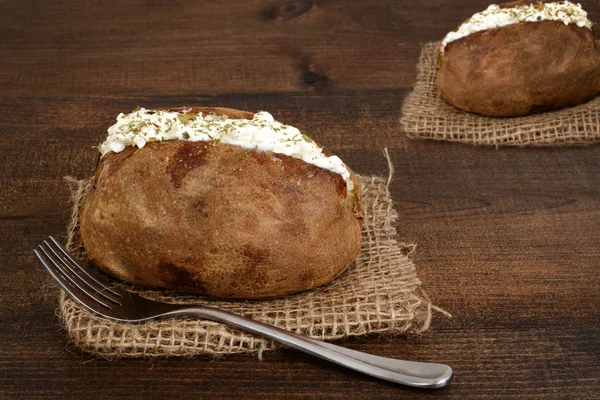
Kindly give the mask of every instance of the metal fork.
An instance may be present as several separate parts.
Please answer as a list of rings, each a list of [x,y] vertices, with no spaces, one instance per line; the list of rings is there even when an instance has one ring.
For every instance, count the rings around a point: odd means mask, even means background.
[[[155,302],[109,284],[103,274],[96,269],[84,268],[52,237],[50,237],[34,250],[36,256],[59,285],[71,298],[92,312],[109,319],[136,323],[163,318],[179,318],[184,317],[209,320],[221,323],[253,333],[314,356],[377,378],[405,385],[423,388],[440,388],[449,384],[453,376],[453,371],[448,365],[406,361],[376,356],[312,339],[269,325],[216,309],[207,307],[195,307]]]

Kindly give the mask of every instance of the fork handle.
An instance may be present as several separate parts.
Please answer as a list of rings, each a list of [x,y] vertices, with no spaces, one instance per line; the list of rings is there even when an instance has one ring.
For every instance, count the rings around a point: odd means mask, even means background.
[[[271,325],[266,324],[220,310],[206,307],[190,307],[165,313],[161,317],[165,318],[174,317],[187,317],[205,319],[226,324],[261,336],[314,356],[377,378],[405,385],[422,388],[440,388],[449,384],[453,376],[452,368],[443,364],[416,362],[381,357],[345,348],[299,335]]]

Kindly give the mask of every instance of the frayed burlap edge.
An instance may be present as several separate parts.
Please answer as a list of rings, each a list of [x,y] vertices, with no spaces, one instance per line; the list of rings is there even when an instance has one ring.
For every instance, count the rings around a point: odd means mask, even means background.
[[[415,266],[408,256],[415,246],[399,243],[396,238],[395,224],[398,218],[389,191],[393,168],[387,180],[377,177],[360,177],[363,189],[363,202],[366,215],[362,235],[362,248],[355,265],[327,286],[283,299],[263,301],[221,301],[193,295],[163,290],[150,290],[138,287],[127,287],[147,297],[171,303],[205,305],[225,310],[317,339],[331,340],[377,333],[403,334],[408,335],[423,333],[430,328],[433,310],[449,314],[433,305],[421,287]],[[239,353],[255,354],[261,359],[264,351],[275,349],[278,345],[273,342],[215,322],[201,320],[175,319],[133,324],[112,321],[89,313],[61,291],[58,314],[72,344],[85,351],[104,358],[212,355],[217,356]],[[89,188],[90,179],[78,180],[67,176],[66,181],[71,185],[73,204],[72,216],[68,229],[67,248],[79,258],[84,260],[86,255],[78,228],[78,212]]]
[[[536,146],[540,147],[555,146],[575,146],[588,145],[600,141],[600,96],[579,106],[522,117],[510,118],[498,118],[482,116],[465,112],[452,106],[444,100],[437,89],[435,64],[437,43],[428,43],[423,47],[418,66],[418,73],[414,89],[403,104],[401,122],[408,137],[414,139],[427,139],[466,143],[476,145],[507,146]]]

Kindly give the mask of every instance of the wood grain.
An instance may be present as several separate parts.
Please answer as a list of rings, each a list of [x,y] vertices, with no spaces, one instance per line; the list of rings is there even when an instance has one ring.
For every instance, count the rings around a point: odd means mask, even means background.
[[[326,0],[184,2],[136,1],[67,1],[45,2],[8,0],[0,3],[0,141],[0,345],[0,399],[132,398],[291,399],[437,398],[460,399],[597,399],[600,387],[600,262],[600,148],[526,149],[484,149],[445,143],[408,141],[398,123],[401,103],[412,87],[420,44],[438,39],[462,20],[489,3],[477,0],[404,2],[388,0],[359,2]],[[424,287],[436,304],[453,314],[451,319],[436,315],[431,333],[414,338],[372,337],[342,341],[342,345],[384,356],[450,363],[457,374],[451,387],[437,391],[419,391],[377,381],[286,349],[269,355],[262,362],[241,355],[213,361],[207,358],[108,361],[94,359],[69,347],[55,314],[56,288],[35,261],[31,250],[48,235],[64,236],[69,204],[64,175],[90,176],[98,154],[93,149],[117,114],[139,106],[158,107],[185,105],[215,105],[252,110],[270,110],[278,119],[298,126],[340,156],[358,173],[386,175],[388,168],[381,149],[388,147],[397,171],[391,189],[400,217],[397,225],[401,240],[418,244],[415,258]],[[581,1],[592,19],[600,20],[600,2]]]

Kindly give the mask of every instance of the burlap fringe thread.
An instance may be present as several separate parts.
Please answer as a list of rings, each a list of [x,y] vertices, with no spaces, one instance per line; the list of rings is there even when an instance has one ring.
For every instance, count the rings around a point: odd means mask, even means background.
[[[132,288],[144,296],[171,303],[205,305],[228,311],[317,339],[331,340],[374,333],[417,334],[429,330],[433,309],[449,315],[433,305],[420,287],[421,283],[417,277],[415,266],[407,255],[415,247],[397,242],[394,224],[398,218],[388,189],[391,179],[391,173],[387,182],[380,177],[360,177],[363,188],[363,198],[366,215],[362,235],[362,248],[355,265],[329,285],[284,299],[252,302],[211,300],[204,297],[170,291],[149,290],[138,287]],[[61,292],[58,313],[72,343],[87,352],[109,359],[126,357],[192,356],[202,354],[216,356],[238,353],[254,353],[261,359],[263,352],[278,347],[274,342],[210,321],[183,319],[156,321],[140,324],[116,322],[91,314]],[[90,180],[77,180],[69,177],[74,205],[68,231],[67,248],[80,259],[86,258],[78,227],[78,211],[86,196]]]
[[[413,92],[408,96],[403,105],[401,122],[408,137],[415,139],[430,139],[479,145],[506,146],[564,146],[587,145],[600,141],[600,96],[584,104],[565,109],[522,117],[510,118],[502,118],[486,117],[461,111],[452,106],[443,99],[436,86],[436,50],[438,43],[428,43],[423,47],[418,67],[418,74]]]

